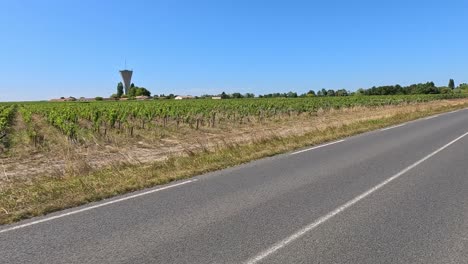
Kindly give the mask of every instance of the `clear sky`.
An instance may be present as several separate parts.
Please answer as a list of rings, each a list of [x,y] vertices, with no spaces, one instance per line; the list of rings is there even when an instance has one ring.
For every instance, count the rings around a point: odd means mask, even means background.
[[[468,81],[468,0],[433,1],[429,0],[323,0],[319,1],[233,0],[169,0],[165,1],[65,0],[0,0],[1,13],[0,18],[0,101],[49,99],[63,96],[90,97],[111,95],[120,79],[118,70],[123,68],[126,60],[128,68],[134,69],[134,83],[158,94],[167,93],[197,95],[205,93],[236,92],[252,92],[256,94],[293,91],[302,92],[324,88],[353,90],[377,85],[396,84],[406,85],[411,83],[433,81],[438,85],[446,85],[451,77],[458,83]]]

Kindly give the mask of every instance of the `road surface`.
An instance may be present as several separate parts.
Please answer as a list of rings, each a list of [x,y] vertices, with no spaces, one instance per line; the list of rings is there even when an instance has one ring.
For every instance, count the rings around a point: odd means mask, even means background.
[[[468,110],[460,110],[362,134],[313,148],[308,148],[252,162],[247,164],[84,206],[0,227],[0,263],[250,263],[468,263]]]

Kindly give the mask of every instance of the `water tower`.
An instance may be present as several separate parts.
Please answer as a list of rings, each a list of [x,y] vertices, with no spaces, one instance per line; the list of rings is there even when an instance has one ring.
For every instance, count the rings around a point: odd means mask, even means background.
[[[126,95],[128,94],[131,83],[131,80],[133,71],[131,70],[121,70],[120,73],[123,80],[124,87],[124,91]]]

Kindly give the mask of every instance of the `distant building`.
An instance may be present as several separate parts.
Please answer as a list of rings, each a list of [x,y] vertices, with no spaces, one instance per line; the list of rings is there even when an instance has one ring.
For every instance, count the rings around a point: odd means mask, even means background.
[[[146,96],[142,95],[143,96],[136,96],[135,99],[138,100],[147,100],[152,98],[150,96]]]
[[[80,101],[95,101],[95,98],[89,98],[81,97],[77,100]]]
[[[175,100],[191,99],[192,99],[196,98],[190,95],[184,96],[179,95],[175,97]]]
[[[63,98],[55,99],[51,99],[48,101],[55,102],[61,102],[72,101],[76,101],[77,99],[73,97],[69,97],[67,98],[61,97]]]
[[[219,96],[214,96],[210,98],[212,99],[219,100],[223,98]]]

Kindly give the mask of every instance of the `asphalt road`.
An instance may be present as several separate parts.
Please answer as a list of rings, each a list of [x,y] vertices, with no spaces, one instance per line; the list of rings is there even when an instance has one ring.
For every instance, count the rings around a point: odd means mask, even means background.
[[[366,133],[316,148],[288,153],[182,181],[21,222],[13,225],[0,227],[0,263],[273,263],[468,263],[468,109],[406,123],[401,126]]]

